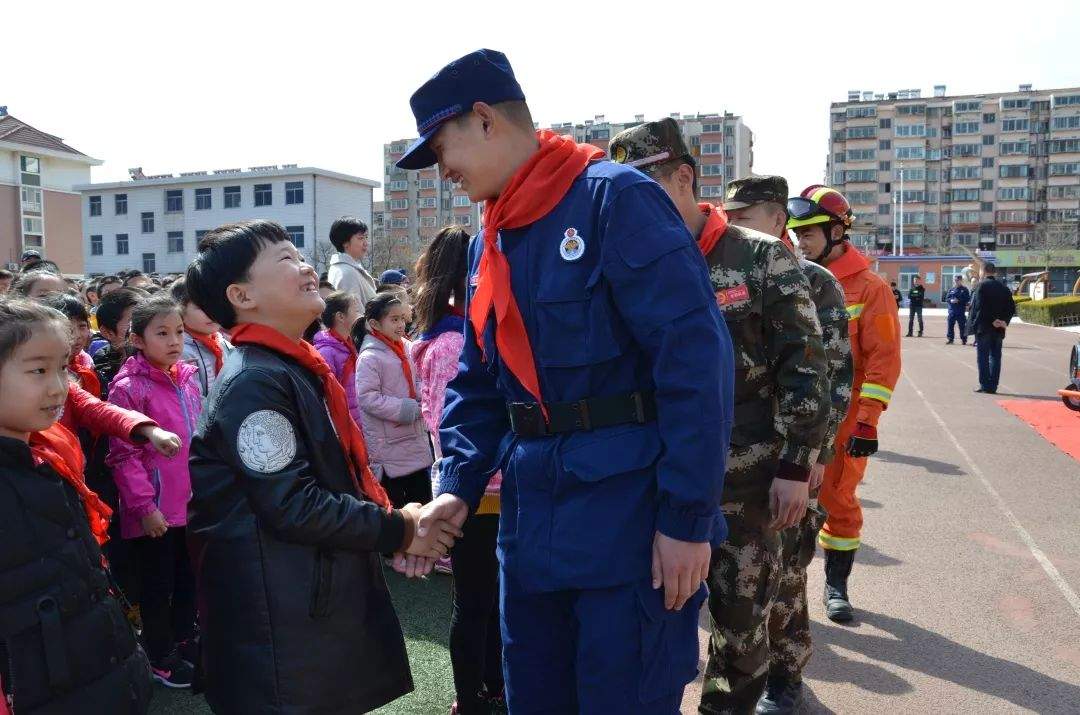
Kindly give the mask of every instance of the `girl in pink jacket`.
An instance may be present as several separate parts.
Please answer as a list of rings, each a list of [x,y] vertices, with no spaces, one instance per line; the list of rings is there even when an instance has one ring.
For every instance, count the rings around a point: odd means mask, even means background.
[[[144,299],[132,310],[130,340],[136,351],[123,365],[110,385],[109,398],[116,405],[145,414],[167,430],[180,436],[181,447],[174,457],[165,458],[148,445],[134,445],[120,439],[111,439],[107,461],[120,493],[121,536],[132,541],[140,587],[140,601],[146,646],[155,679],[169,687],[190,687],[193,674],[192,663],[183,661],[177,648],[195,637],[195,588],[186,546],[187,505],[192,491],[188,466],[189,448],[202,402],[194,366],[181,361],[184,339],[181,307],[165,294]]]
[[[358,426],[362,424],[361,412],[356,397],[355,371],[358,354],[352,339],[352,328],[360,317],[361,305],[358,296],[342,291],[335,291],[325,297],[325,308],[321,318],[321,324],[326,327],[314,335],[313,345],[330,367],[338,381],[344,388],[350,413]]]
[[[362,336],[356,370],[356,397],[363,414],[362,426],[368,448],[371,466],[382,482],[394,506],[398,508],[412,502],[427,503],[432,497],[429,471],[433,461],[429,437],[422,419],[419,398],[419,385],[414,364],[409,356],[409,342],[404,338],[412,309],[393,293],[379,293],[366,304],[362,324],[353,333]]]

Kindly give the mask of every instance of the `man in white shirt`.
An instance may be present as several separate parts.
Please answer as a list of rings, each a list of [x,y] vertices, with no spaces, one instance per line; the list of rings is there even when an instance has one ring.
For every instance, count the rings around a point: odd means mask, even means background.
[[[376,295],[377,285],[374,279],[362,265],[361,261],[369,250],[368,227],[363,221],[355,217],[341,217],[331,226],[330,240],[337,252],[331,259],[328,271],[328,281],[333,285],[335,290],[346,291],[358,297],[362,308]]]

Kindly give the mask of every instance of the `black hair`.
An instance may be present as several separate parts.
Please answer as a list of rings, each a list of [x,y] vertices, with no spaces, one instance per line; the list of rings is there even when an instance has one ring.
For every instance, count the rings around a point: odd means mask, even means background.
[[[122,284],[122,280],[116,275],[106,275],[97,279],[97,285],[98,291],[107,285],[118,284]]]
[[[24,299],[0,300],[0,367],[4,364],[20,346],[32,339],[36,326],[52,323],[65,335],[65,339],[70,342],[70,329],[68,321],[64,314],[40,302]]]
[[[120,288],[109,293],[100,299],[95,313],[99,328],[106,328],[115,333],[118,329],[118,325],[125,311],[139,302],[141,298],[145,296],[145,292],[130,288]]]
[[[395,293],[386,292],[378,294],[366,303],[362,317],[357,320],[351,331],[351,336],[356,347],[359,350],[364,339],[368,335],[367,320],[382,320],[394,305],[405,305]]]
[[[185,306],[191,301],[186,286],[186,282],[185,278],[181,277],[172,282],[169,288],[169,291],[173,299],[182,306]]]
[[[455,306],[463,308],[465,304],[467,266],[467,253],[470,235],[466,229],[456,224],[440,230],[418,259],[416,266],[415,300],[416,332],[423,333],[430,329],[445,316],[451,297]]]
[[[365,222],[356,217],[350,216],[345,216],[335,221],[331,226],[329,238],[336,251],[340,252],[344,252],[344,246],[352,237],[358,233],[368,233],[368,227]]]
[[[333,289],[334,287],[332,283],[325,279],[320,279],[318,288],[329,288]]]
[[[249,270],[259,254],[267,246],[290,240],[289,235],[279,223],[262,219],[257,219],[223,225],[209,232],[199,244],[199,254],[189,266],[186,275],[186,286],[190,300],[203,310],[211,319],[227,330],[235,326],[237,318],[235,309],[226,295],[227,288],[232,284],[248,280]]]
[[[983,267],[983,272],[989,275],[996,275],[996,268],[995,264],[991,263],[985,263]]]
[[[70,320],[76,320],[89,321],[89,315],[85,304],[77,297],[73,295],[65,293],[54,293],[42,297],[38,299],[42,304],[55,309],[62,313]]]
[[[124,287],[129,287],[128,284],[134,279],[142,277],[151,280],[149,276],[140,271],[136,270],[133,270],[128,272],[126,276],[123,280]]]
[[[156,316],[175,312],[178,316],[183,312],[181,307],[170,295],[155,295],[141,299],[132,310],[131,320],[130,335],[136,335],[143,337],[150,323]]]
[[[29,296],[37,282],[46,277],[58,278],[62,278],[59,274],[46,270],[41,269],[24,272],[12,286],[12,292],[23,297]]]
[[[690,167],[692,171],[692,191],[694,196],[698,197],[698,190],[697,167],[696,162],[691,156],[683,156],[678,158],[665,161],[659,164],[653,169],[644,173],[654,178],[661,178],[666,179],[673,174],[684,164]]]
[[[336,291],[325,297],[325,308],[321,316],[322,325],[328,330],[334,327],[335,318],[337,313],[347,314],[352,301],[358,299],[351,294],[345,291]]]
[[[324,327],[319,319],[315,319],[305,330],[303,334],[302,339],[308,343],[312,343],[316,334]]]

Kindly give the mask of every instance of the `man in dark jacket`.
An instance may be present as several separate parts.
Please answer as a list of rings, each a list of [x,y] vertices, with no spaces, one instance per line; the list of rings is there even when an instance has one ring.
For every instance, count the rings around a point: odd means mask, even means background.
[[[895,281],[890,283],[891,290],[898,310],[902,307],[903,298],[899,290]]]
[[[958,324],[962,343],[966,345],[968,335],[966,314],[968,305],[971,299],[971,294],[968,288],[964,285],[962,276],[956,275],[954,281],[954,287],[950,289],[946,296],[946,300],[948,308],[947,329],[947,344],[952,344],[954,340],[954,328]]]
[[[971,331],[976,337],[977,356],[980,387],[974,392],[996,394],[1000,375],[1002,355],[1002,346],[1007,326],[1015,314],[1015,302],[1009,289],[996,279],[995,265],[987,263],[983,269],[984,279],[976,286],[973,299],[970,323]]]
[[[912,287],[908,290],[909,308],[909,323],[907,337],[912,337],[915,318],[918,317],[918,337],[922,336],[924,330],[923,317],[923,306],[925,294],[925,288],[922,284],[920,277],[914,275]]]
[[[347,444],[353,445],[345,396],[318,354],[299,340],[305,328],[323,308],[316,272],[303,260],[282,227],[269,221],[249,221],[217,228],[202,241],[200,254],[188,269],[186,284],[192,301],[232,333],[234,346],[207,399],[191,449],[192,496],[188,528],[196,576],[207,700],[217,714],[347,714],[373,711],[413,689],[403,637],[383,576],[380,553],[411,551],[415,538],[419,504],[389,510],[387,498]]]

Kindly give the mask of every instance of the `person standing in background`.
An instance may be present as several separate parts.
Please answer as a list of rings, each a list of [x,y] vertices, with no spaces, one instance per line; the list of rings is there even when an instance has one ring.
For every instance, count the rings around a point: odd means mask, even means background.
[[[912,280],[913,283],[908,292],[909,308],[909,323],[907,337],[912,337],[915,318],[918,317],[918,337],[922,337],[924,329],[923,316],[923,306],[925,295],[925,289],[919,276],[914,276]]]

